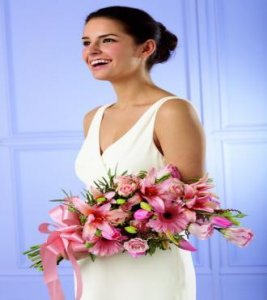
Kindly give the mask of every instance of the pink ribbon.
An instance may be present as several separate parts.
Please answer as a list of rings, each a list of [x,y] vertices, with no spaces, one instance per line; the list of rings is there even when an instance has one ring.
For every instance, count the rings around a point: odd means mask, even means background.
[[[67,257],[70,261],[74,269],[77,285],[76,300],[80,300],[82,293],[82,280],[79,266],[74,256],[74,252],[89,252],[84,245],[84,241],[82,238],[81,231],[82,227],[77,214],[69,211],[67,205],[59,205],[49,212],[50,217],[57,223],[55,231],[49,231],[49,223],[42,223],[39,227],[39,231],[43,233],[49,233],[49,236],[46,242],[41,246],[40,251],[44,273],[44,280],[48,288],[51,300],[64,300],[64,296],[61,284],[58,276],[57,267],[57,261],[60,256]]]

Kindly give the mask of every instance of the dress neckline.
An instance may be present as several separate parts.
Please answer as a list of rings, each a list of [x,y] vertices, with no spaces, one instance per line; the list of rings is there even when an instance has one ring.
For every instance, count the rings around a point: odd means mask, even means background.
[[[98,126],[97,143],[98,152],[100,157],[103,158],[103,157],[106,153],[108,151],[127,137],[138,125],[144,118],[147,114],[156,104],[165,99],[170,98],[179,98],[176,96],[166,96],[159,99],[149,106],[137,120],[130,128],[129,130],[125,132],[125,133],[112,143],[101,153],[101,149],[100,140],[101,140],[100,136],[100,132],[101,126],[103,119],[105,110],[109,107],[113,105],[115,103],[103,105],[101,108],[102,108],[99,118]]]

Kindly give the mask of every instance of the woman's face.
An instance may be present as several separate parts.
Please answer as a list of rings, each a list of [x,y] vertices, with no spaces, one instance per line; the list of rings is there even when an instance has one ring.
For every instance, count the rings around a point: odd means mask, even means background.
[[[102,18],[93,18],[85,25],[82,39],[84,47],[83,52],[83,58],[95,78],[101,80],[107,80],[113,82],[132,76],[137,73],[140,68],[144,68],[144,64],[142,64],[143,58],[141,58],[142,49],[142,45],[136,45],[133,38],[124,32],[122,25],[118,22],[107,18]]]

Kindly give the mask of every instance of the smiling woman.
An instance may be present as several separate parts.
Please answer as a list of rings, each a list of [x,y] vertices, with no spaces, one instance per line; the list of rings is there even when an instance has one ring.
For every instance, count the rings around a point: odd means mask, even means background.
[[[125,76],[125,70],[127,74],[131,73],[138,68],[137,67],[140,62],[140,58],[137,51],[138,50],[134,42],[133,38],[126,33],[123,27],[119,22],[102,17],[98,17],[92,19],[86,23],[84,30],[84,37],[83,35],[84,45],[83,58],[92,72],[94,77],[97,79],[113,81],[118,79],[118,76]],[[96,63],[100,60],[105,60],[107,63],[99,65]],[[149,43],[153,44],[153,40]]]
[[[118,99],[113,103],[97,107],[86,114],[84,120],[84,128],[85,140],[76,160],[76,173],[88,188],[99,178],[106,176],[108,169],[115,170],[119,173],[126,171],[133,173],[153,167],[159,169],[169,162],[178,167],[184,181],[203,176],[204,170],[205,143],[203,130],[196,113],[189,101],[182,99],[155,85],[150,77],[150,71],[155,64],[166,62],[177,46],[177,37],[166,29],[164,25],[156,21],[148,14],[140,9],[118,6],[103,8],[90,14],[86,19],[82,37],[83,45],[83,58],[89,69],[95,79],[110,81]],[[171,251],[160,250],[151,257],[145,256],[134,259],[123,253],[110,257],[99,258],[93,263],[87,258],[81,259],[80,263],[83,283],[83,300],[149,300],[195,300],[195,274],[190,253],[176,248]]]

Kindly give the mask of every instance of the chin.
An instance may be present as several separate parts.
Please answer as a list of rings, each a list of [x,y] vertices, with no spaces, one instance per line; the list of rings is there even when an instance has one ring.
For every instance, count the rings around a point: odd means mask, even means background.
[[[104,77],[98,76],[94,76],[93,75],[94,79],[102,81],[107,81],[108,79]]]
[[[102,75],[104,76],[98,75],[100,76],[94,75],[93,74],[94,79],[102,81],[109,81],[112,79],[110,78],[108,77],[110,76],[106,76]]]

